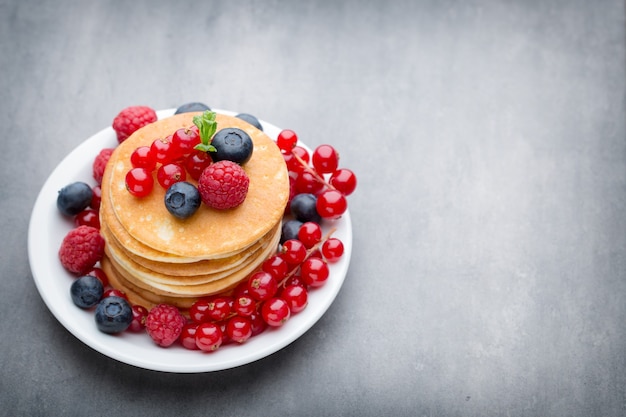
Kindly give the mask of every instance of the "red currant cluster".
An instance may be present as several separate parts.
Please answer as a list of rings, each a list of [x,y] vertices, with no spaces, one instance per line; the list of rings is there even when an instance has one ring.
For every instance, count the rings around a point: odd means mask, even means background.
[[[330,145],[326,144],[318,146],[311,154],[303,147],[298,145],[298,137],[294,131],[286,129],[279,133],[276,142],[282,153],[289,171],[291,188],[290,201],[296,194],[312,194],[316,196],[316,210],[321,217],[327,219],[337,219],[346,211],[348,206],[346,196],[350,195],[355,189],[357,184],[356,176],[353,171],[345,168],[339,168],[339,153]]]
[[[313,223],[302,225],[299,233],[300,239],[290,239],[283,244],[283,250],[267,259],[258,270],[237,286],[231,295],[218,295],[198,300],[189,310],[190,321],[183,327],[180,336],[180,342],[186,349],[212,352],[228,342],[242,343],[262,332],[268,327],[279,327],[288,321],[292,314],[296,314],[305,309],[308,303],[308,293],[310,289],[323,286],[329,277],[328,263],[338,261],[343,254],[343,245],[341,241],[328,235],[322,238],[320,225]]]
[[[212,161],[210,156],[205,152],[194,149],[201,141],[198,127],[193,125],[187,128],[179,129],[167,137],[155,139],[150,146],[141,146],[134,150],[131,156],[131,163],[133,167],[126,175],[126,187],[131,194],[140,198],[150,194],[154,186],[154,179],[152,173],[156,168],[157,172],[156,177],[159,184],[165,189],[177,182],[186,180],[188,173],[191,178],[197,181],[203,171]]]

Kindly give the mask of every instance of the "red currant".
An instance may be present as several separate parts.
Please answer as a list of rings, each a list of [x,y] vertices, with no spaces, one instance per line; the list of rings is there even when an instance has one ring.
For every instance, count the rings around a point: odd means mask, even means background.
[[[305,287],[301,285],[288,285],[282,290],[279,297],[286,301],[291,312],[295,314],[305,309],[308,303],[308,293]]]
[[[322,235],[322,230],[319,224],[312,222],[304,222],[300,227],[298,234],[298,238],[304,245],[307,249],[311,248],[321,241]]]
[[[342,256],[344,252],[344,247],[342,241],[336,238],[330,238],[322,244],[321,251],[322,256],[329,262],[335,262],[339,260]]]
[[[186,349],[193,350],[200,350],[196,342],[196,332],[198,324],[192,322],[184,325],[181,333],[179,337],[180,342]]]
[[[107,276],[106,273],[100,268],[96,267],[87,272],[86,275],[90,275],[94,276],[100,280],[103,286],[103,287],[107,287],[109,285],[109,281]]]
[[[337,169],[331,176],[329,180],[329,184],[346,196],[350,195],[356,188],[357,184],[356,176],[351,170],[347,169]]]
[[[166,189],[170,187],[174,183],[186,180],[186,172],[184,168],[177,164],[171,163],[167,163],[159,168],[157,172],[157,179],[159,183],[162,187]]]
[[[286,261],[291,265],[297,265],[304,261],[306,257],[306,248],[304,244],[300,241],[296,239],[289,239],[283,243],[283,256]]]
[[[320,216],[327,219],[338,219],[347,209],[347,201],[344,195],[339,191],[330,189],[332,190],[326,190],[319,195],[316,202],[316,209]]]
[[[197,181],[202,173],[206,167],[212,163],[212,159],[206,152],[200,151],[194,151],[189,154],[186,158],[184,162],[185,167],[191,178]]]
[[[133,318],[130,325],[128,329],[133,332],[139,332],[145,330],[145,322],[147,315],[148,317],[149,312],[146,308],[140,305],[133,305],[132,310]]]
[[[300,173],[305,169],[304,165],[296,158],[296,154],[306,165],[310,160],[310,156],[307,150],[300,146],[296,146],[289,152],[284,152],[284,158],[287,165],[288,171],[295,173]]]
[[[327,263],[321,259],[316,257],[310,257],[302,263],[301,270],[301,275],[304,282],[309,285],[313,287],[320,287],[325,284],[328,278],[329,274],[329,269]]]
[[[252,326],[252,336],[255,336],[263,332],[267,328],[267,324],[263,319],[262,315],[256,312],[249,316]]]
[[[163,164],[167,163],[174,159],[174,155],[173,148],[171,142],[169,138],[160,139],[160,138],[153,141],[151,145],[151,151],[156,162]]]
[[[261,301],[266,300],[274,296],[277,291],[277,280],[269,273],[265,271],[257,271],[248,279],[248,291],[251,297],[252,297],[256,300]]]
[[[319,145],[314,151],[312,155],[312,164],[317,172],[321,174],[331,173],[337,170],[339,159],[339,155],[333,147],[329,145]]]
[[[134,150],[130,157],[130,160],[133,167],[137,167],[144,168],[151,171],[156,167],[156,161],[150,146],[141,146]]]
[[[86,209],[76,215],[74,219],[75,226],[85,225],[93,227],[100,230],[99,212],[95,210],[91,209]]]
[[[226,324],[226,332],[229,338],[233,340],[238,343],[243,343],[249,339],[252,335],[252,324],[249,318],[238,316],[234,316],[228,320]]]
[[[290,151],[296,146],[298,139],[296,134],[293,130],[285,129],[280,132],[277,138],[276,145],[282,150],[286,151]]]
[[[98,184],[98,186],[94,186],[92,189],[92,198],[89,206],[93,209],[95,210],[99,210],[100,209],[101,201],[101,188]]]
[[[298,285],[302,286],[306,288],[308,285],[303,281],[301,276],[297,274],[294,274],[285,281],[284,286],[285,287],[294,285]]]
[[[106,290],[105,290],[102,297],[103,299],[112,296],[114,296],[122,298],[128,301],[128,298],[124,291],[117,289],[111,288]]]
[[[133,196],[141,198],[150,194],[154,185],[154,180],[151,172],[143,168],[132,168],[126,175],[125,180],[126,188]]]
[[[218,349],[222,345],[223,339],[223,334],[220,326],[214,323],[209,322],[205,323],[202,323],[197,326],[195,335],[197,347],[202,350],[208,352],[212,352]]]
[[[324,188],[324,184],[317,179],[311,172],[307,171],[303,171],[298,174],[295,183],[296,193],[305,193],[316,194]]]
[[[261,314],[265,322],[270,326],[275,327],[279,327],[283,325],[290,317],[290,310],[288,305],[286,301],[281,298],[271,298],[263,303],[261,310]]]
[[[201,143],[200,137],[197,131],[193,129],[189,128],[181,128],[174,132],[172,136],[172,145],[175,150],[175,153],[182,156],[187,155],[192,152],[195,146]]]
[[[246,294],[242,294],[234,298],[233,307],[233,311],[237,314],[241,316],[249,316],[253,314],[256,310],[256,302],[251,296]]]
[[[262,266],[262,270],[271,274],[277,281],[281,281],[288,273],[288,265],[286,261],[279,255],[274,255],[263,262]]]

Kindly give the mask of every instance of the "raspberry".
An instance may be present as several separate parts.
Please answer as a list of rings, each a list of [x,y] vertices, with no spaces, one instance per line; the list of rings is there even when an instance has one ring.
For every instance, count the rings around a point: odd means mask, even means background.
[[[63,267],[74,274],[83,275],[92,269],[97,262],[101,260],[104,252],[105,241],[100,234],[98,229],[90,226],[81,225],[68,233],[63,240],[59,252],[59,257]]]
[[[118,141],[121,143],[133,133],[140,128],[157,120],[156,112],[152,108],[145,106],[131,106],[124,109],[117,115],[113,121],[112,126],[117,135]]]
[[[232,161],[224,160],[210,165],[204,170],[199,179],[198,186],[202,201],[207,205],[218,210],[230,209],[239,206],[245,199],[249,185],[249,178],[242,167]]]
[[[145,320],[146,330],[155,343],[163,347],[167,347],[173,344],[179,337],[186,322],[185,318],[176,307],[166,304],[160,304],[151,309]]]
[[[112,153],[113,153],[114,149],[110,148],[103,148],[96,157],[93,162],[93,176],[97,183],[101,184],[104,173],[105,168],[109,160]]]

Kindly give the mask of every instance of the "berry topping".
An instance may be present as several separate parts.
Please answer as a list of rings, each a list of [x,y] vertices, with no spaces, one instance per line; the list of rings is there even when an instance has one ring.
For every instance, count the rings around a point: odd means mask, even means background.
[[[157,120],[157,114],[152,108],[145,106],[132,106],[124,109],[114,118],[112,126],[117,135],[117,138],[120,143],[127,139],[130,135],[140,128]]]
[[[153,152],[151,146],[141,146],[134,150],[130,157],[131,163],[133,167],[137,167],[144,168],[150,171],[156,167],[156,160]]]
[[[252,155],[253,149],[253,143],[249,135],[243,130],[236,128],[225,128],[218,131],[213,137],[211,143],[216,149],[211,155],[213,161],[229,160],[242,165],[248,161]]]
[[[133,305],[132,308],[133,319],[128,329],[129,330],[135,332],[139,332],[145,330],[145,322],[146,318],[149,313],[147,309],[140,305]]]
[[[172,184],[167,190],[164,197],[167,210],[176,217],[182,219],[192,216],[198,209],[201,203],[200,193],[196,187],[191,183],[182,181]]]
[[[249,183],[249,178],[241,166],[231,161],[219,161],[208,166],[203,172],[198,181],[198,189],[200,193],[202,201],[210,207],[220,210],[228,209],[237,207],[244,201],[248,191]]]
[[[57,198],[57,207],[61,213],[67,216],[74,216],[82,211],[90,205],[93,195],[92,188],[87,184],[83,182],[74,182],[62,188],[59,192]]]
[[[176,109],[175,114],[179,114],[183,113],[203,111],[211,111],[210,107],[203,103],[199,102],[189,102],[191,103],[186,103],[180,106]]]
[[[126,189],[134,196],[139,198],[144,197],[150,194],[154,186],[154,179],[151,172],[144,168],[132,168],[127,174],[125,178]]]
[[[245,113],[241,113],[234,116],[236,117],[247,122],[255,127],[263,132],[263,128],[261,124],[258,119],[254,116],[250,114]]]
[[[102,283],[97,277],[90,275],[85,275],[74,281],[70,287],[71,298],[75,305],[81,308],[90,308],[99,303],[104,291]]]
[[[63,267],[73,274],[83,274],[91,270],[96,263],[101,260],[104,253],[104,248],[105,242],[100,234],[98,229],[88,226],[80,226],[70,231],[64,238],[59,249],[59,257]]]
[[[123,298],[113,296],[109,296],[104,298],[97,304],[95,312],[95,321],[98,329],[103,332],[111,334],[123,332],[129,327],[133,319],[132,309],[128,301]]]
[[[167,163],[169,164],[161,165],[157,171],[157,180],[162,187],[166,189],[175,183],[186,180],[186,173],[185,169],[181,166],[177,164],[173,163]]]
[[[103,175],[104,175],[105,168],[114,150],[115,149],[109,148],[103,148],[99,153],[94,160],[92,165],[93,177],[99,185],[101,184]]]
[[[152,308],[145,320],[146,330],[157,345],[164,347],[172,345],[179,337],[186,322],[184,317],[177,308],[171,305],[161,304]]]

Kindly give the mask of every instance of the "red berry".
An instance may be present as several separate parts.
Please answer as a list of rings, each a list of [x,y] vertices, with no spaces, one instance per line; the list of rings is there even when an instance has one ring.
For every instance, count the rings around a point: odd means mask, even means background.
[[[84,225],[93,227],[100,230],[99,212],[95,210],[91,209],[86,209],[76,215],[74,219],[74,225],[79,226]]]
[[[179,337],[186,322],[185,318],[175,306],[164,304],[159,304],[151,309],[145,320],[146,330],[155,343],[163,347],[171,346]]]
[[[261,301],[266,300],[274,296],[277,290],[278,286],[277,280],[269,273],[264,271],[259,271],[251,275],[248,281],[248,291],[250,296],[256,300]]]
[[[350,195],[356,188],[357,184],[356,176],[351,170],[347,169],[337,169],[331,176],[329,180],[329,184],[346,196]]]
[[[195,334],[197,347],[202,350],[208,352],[212,352],[218,349],[222,345],[223,339],[223,334],[220,326],[214,323],[208,322],[197,325]]]
[[[271,298],[263,303],[261,310],[261,314],[265,322],[270,326],[275,327],[279,327],[283,325],[290,317],[290,310],[288,305],[286,301],[280,298]]]
[[[85,275],[90,275],[94,276],[100,280],[103,286],[103,288],[108,286],[109,282],[108,278],[106,274],[101,268],[95,267],[86,273]]]
[[[235,296],[233,304],[233,311],[237,314],[241,316],[249,316],[253,314],[256,310],[256,303],[254,299],[250,295],[246,294]]]
[[[229,338],[233,340],[238,343],[243,343],[249,339],[252,335],[252,324],[249,318],[238,316],[234,316],[228,320],[226,324],[226,332]]]
[[[291,151],[296,145],[298,141],[297,135],[293,130],[285,129],[280,132],[277,138],[276,143],[278,147],[282,150],[287,151]]]
[[[297,274],[294,274],[285,281],[284,286],[285,287],[294,285],[298,285],[302,286],[306,288],[308,285],[303,281],[301,276]]]
[[[113,296],[122,298],[128,301],[128,298],[125,292],[121,290],[112,288],[108,288],[110,289],[105,290],[102,298],[110,297]]]
[[[114,119],[112,125],[113,128],[116,133],[119,143],[123,142],[126,139],[133,133],[140,128],[157,120],[157,114],[152,108],[145,106],[133,106],[123,109]]]
[[[297,265],[304,261],[306,254],[306,248],[304,244],[300,241],[296,239],[289,239],[283,243],[283,253],[282,255],[287,262],[291,265]]]
[[[311,248],[321,241],[322,235],[322,230],[320,225],[314,222],[304,222],[300,227],[298,234],[298,239],[304,244],[307,249]]]
[[[271,274],[277,281],[281,281],[288,273],[288,265],[286,261],[279,255],[274,255],[263,262],[262,266],[262,270]]]
[[[191,178],[198,181],[204,169],[212,163],[212,159],[206,152],[200,151],[191,152],[185,159],[184,162],[185,167]]]
[[[114,149],[110,148],[103,148],[99,153],[94,160],[92,167],[93,177],[99,185],[101,184],[105,169],[108,162]]]
[[[330,271],[326,262],[319,258],[315,257],[310,257],[302,263],[301,268],[301,275],[304,282],[308,285],[315,287],[320,287],[325,284],[329,276]]]
[[[244,201],[248,191],[249,183],[249,178],[243,168],[239,165],[231,161],[223,160],[208,166],[203,172],[198,181],[198,189],[200,193],[202,201],[207,205],[218,210],[223,210],[237,207]]]
[[[286,301],[289,307],[291,312],[295,314],[305,309],[308,303],[308,293],[305,287],[301,285],[287,285],[280,293],[280,298]]]
[[[160,166],[157,172],[157,180],[161,186],[165,189],[169,188],[174,183],[186,180],[186,172],[183,167],[177,164],[169,163],[164,165]]]
[[[99,185],[92,188],[92,197],[91,201],[89,205],[92,209],[97,210],[101,209],[100,208],[101,202],[101,188]]]
[[[173,148],[170,140],[170,136],[165,138],[159,138],[154,140],[150,146],[152,155],[156,162],[161,164],[165,164],[175,159],[174,157]]]
[[[63,267],[70,272],[76,274],[83,274],[93,268],[95,264],[101,260],[104,253],[105,242],[100,234],[99,230],[93,227],[81,225],[70,231],[64,238],[61,244],[58,255]]]
[[[133,167],[144,168],[151,172],[156,166],[156,160],[150,146],[141,146],[134,150],[130,157],[130,160]]]
[[[140,305],[133,305],[132,307],[133,319],[128,329],[133,332],[139,332],[145,330],[145,322],[146,318],[149,313],[147,309]]]
[[[190,154],[193,150],[195,146],[201,143],[200,136],[197,130],[189,128],[181,128],[174,132],[172,136],[172,144],[174,148],[176,153],[183,156]]]
[[[339,156],[336,150],[332,146],[328,145],[320,145],[313,152],[311,160],[312,164],[317,172],[321,174],[331,173],[337,170],[339,160]]]
[[[326,190],[319,195],[316,202],[316,209],[320,216],[327,219],[338,219],[347,209],[347,201],[344,195],[340,192],[336,190]]]
[[[181,343],[186,349],[193,350],[200,350],[196,343],[196,331],[199,324],[193,323],[188,323],[183,326],[179,339]]]
[[[342,241],[336,238],[330,238],[322,244],[321,251],[322,256],[329,262],[335,262],[339,260],[342,256],[344,252],[344,247]]]
[[[304,193],[316,194],[324,188],[324,184],[317,179],[311,172],[307,171],[301,171],[298,175],[295,181],[295,188],[297,194]]]
[[[252,326],[252,336],[255,336],[263,332],[267,328],[267,324],[263,319],[263,318],[260,313],[256,312],[249,316]]]
[[[283,154],[288,170],[289,171],[295,173],[299,173],[303,171],[305,167],[302,163],[308,164],[310,160],[310,156],[307,150],[300,146],[296,146],[290,151],[284,151]],[[300,161],[296,156],[300,158]]]
[[[134,196],[139,198],[144,197],[150,194],[154,185],[154,180],[151,172],[143,168],[132,168],[127,174],[125,178],[126,189]]]

